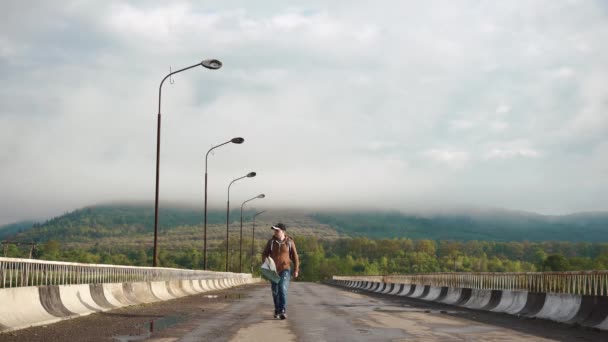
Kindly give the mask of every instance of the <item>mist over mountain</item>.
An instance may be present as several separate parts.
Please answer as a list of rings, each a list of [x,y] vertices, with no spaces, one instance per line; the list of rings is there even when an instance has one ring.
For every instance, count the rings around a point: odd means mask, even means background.
[[[258,217],[258,225],[262,227],[280,221],[287,223],[292,233],[297,232],[304,235],[316,235],[322,238],[334,239],[338,237],[366,237],[375,239],[398,238],[471,241],[537,241],[608,242],[608,212],[578,213],[560,216],[551,216],[497,209],[473,210],[458,212],[454,211],[438,213],[411,214],[394,211],[325,211],[272,209]],[[0,238],[17,240],[42,242],[50,240],[69,242],[93,242],[97,239],[144,237],[153,233],[154,207],[146,204],[115,204],[84,207],[40,223],[25,221],[0,227]],[[202,225],[202,210],[192,206],[162,206],[159,211],[159,231],[177,234],[179,229],[192,233],[199,232]],[[225,211],[212,210],[208,212],[208,226],[216,231],[214,238],[221,240],[220,227],[225,227]],[[240,209],[231,211],[231,229],[238,226],[240,218]],[[248,228],[256,210],[244,210],[243,219]],[[260,234],[268,235],[266,231],[260,230]]]

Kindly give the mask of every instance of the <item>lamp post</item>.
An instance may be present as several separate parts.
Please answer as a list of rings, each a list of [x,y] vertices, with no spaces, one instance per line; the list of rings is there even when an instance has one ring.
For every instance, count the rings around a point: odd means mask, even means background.
[[[207,177],[208,179],[207,170],[207,166],[208,156],[210,152],[214,149],[229,143],[240,144],[244,143],[244,138],[238,137],[230,140],[219,145],[215,146],[208,150],[206,154],[205,163],[204,196],[204,249],[203,258],[204,270],[207,270],[208,267],[207,262]]]
[[[251,272],[253,275],[253,269],[254,251],[255,232],[255,220],[257,216],[267,211],[263,211],[256,213],[253,217],[253,222],[252,237],[251,256]]]
[[[229,184],[228,189],[227,204],[226,225],[226,258],[225,256],[226,262],[226,272],[228,272],[228,255],[229,249],[228,251],[229,245],[229,209],[230,207],[229,203],[230,193],[230,188],[233,183],[241,179],[246,178],[251,178],[256,176],[256,172],[251,172],[246,175],[235,179]]]
[[[166,79],[173,75],[192,68],[199,66],[212,70],[216,70],[222,67],[222,63],[218,60],[214,59],[209,59],[193,65],[170,73],[163,78],[159,87],[158,109],[157,122],[157,140],[156,163],[156,173],[155,196],[154,230],[154,247],[153,266],[156,267],[158,263],[158,210],[159,188],[159,174],[160,152],[160,143],[161,121],[161,103],[162,85]]]
[[[260,198],[260,199],[265,198],[265,194],[260,194],[256,196],[243,202],[241,206],[240,219],[240,230],[239,251],[239,273],[242,273],[242,245],[243,235],[242,237],[243,231],[243,208],[246,203],[255,199]]]

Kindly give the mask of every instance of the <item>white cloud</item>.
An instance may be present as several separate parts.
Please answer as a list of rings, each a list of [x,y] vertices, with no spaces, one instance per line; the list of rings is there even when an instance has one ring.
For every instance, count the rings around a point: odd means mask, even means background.
[[[465,166],[470,161],[470,156],[468,152],[449,148],[436,148],[423,152],[423,155],[427,158],[435,162],[454,168],[461,168]]]
[[[199,201],[203,155],[211,145],[241,134],[247,141],[241,146],[225,146],[212,157],[212,203],[222,204],[227,180],[255,168],[261,176],[238,188],[244,192],[268,192],[267,206],[315,203],[319,192],[330,189],[323,203],[363,203],[424,206],[446,197],[456,204],[485,203],[527,210],[581,210],[589,206],[587,183],[608,191],[608,178],[602,175],[603,145],[608,129],[605,57],[608,53],[608,21],[596,2],[569,3],[549,0],[534,2],[392,2],[381,6],[365,2],[316,2],[252,4],[238,1],[207,4],[192,1],[143,3],[134,1],[38,3],[12,2],[3,7],[4,20],[0,22],[0,59],[5,87],[0,89],[0,143],[5,147],[0,153],[0,184],[5,200],[0,203],[0,221],[56,214],[88,203],[127,198],[147,200],[153,197],[157,92],[160,80],[170,70],[190,65],[205,57],[219,57],[225,65],[213,73],[203,68],[174,76],[175,84],[164,83],[161,155],[161,194],[163,199]],[[539,187],[524,206],[518,199],[517,187]],[[537,161],[534,168],[542,175],[512,172]],[[560,174],[575,158],[579,167]],[[566,199],[551,208],[557,193]],[[511,180],[510,187],[500,186],[507,175]],[[482,179],[484,186],[471,187]]]
[[[514,140],[516,141],[497,142],[490,143],[485,152],[483,158],[487,160],[505,160],[517,158],[538,158],[542,156],[541,152],[531,147],[529,141]]]
[[[539,152],[531,149],[493,149],[486,154],[486,159],[509,159],[518,157],[527,158],[535,158],[539,156]]]
[[[505,104],[500,104],[496,109],[496,113],[499,114],[505,114],[510,112],[511,111],[511,107],[509,105]]]

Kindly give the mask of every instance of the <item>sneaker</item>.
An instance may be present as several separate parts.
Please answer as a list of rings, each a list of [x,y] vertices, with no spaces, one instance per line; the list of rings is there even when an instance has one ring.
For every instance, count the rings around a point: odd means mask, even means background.
[[[275,311],[274,313],[274,317],[275,319],[279,319],[280,317],[280,315],[278,311]]]
[[[287,314],[285,313],[281,313],[279,316],[279,317],[281,320],[285,320],[287,318]]]

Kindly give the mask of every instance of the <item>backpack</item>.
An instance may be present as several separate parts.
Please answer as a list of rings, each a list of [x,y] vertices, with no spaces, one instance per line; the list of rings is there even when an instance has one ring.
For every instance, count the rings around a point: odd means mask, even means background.
[[[292,239],[289,237],[286,238],[287,241],[283,243],[287,243],[288,247],[288,255],[291,257]],[[277,240],[275,240],[271,238],[269,241],[270,245],[270,251],[272,254],[272,251],[274,243],[273,242]],[[280,245],[284,244],[282,243],[276,242]]]

